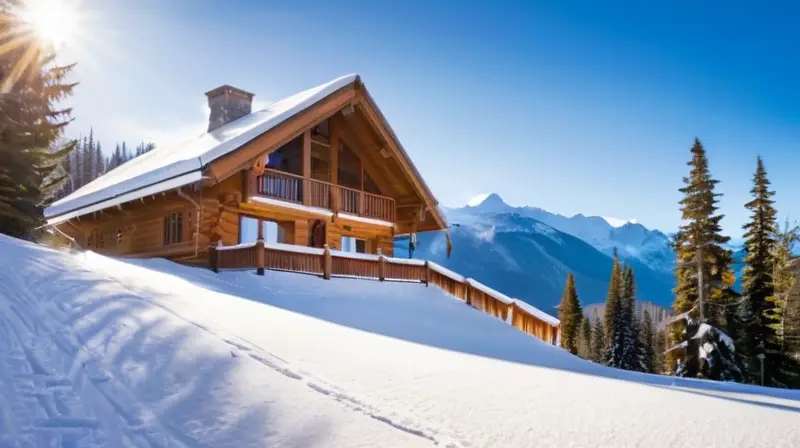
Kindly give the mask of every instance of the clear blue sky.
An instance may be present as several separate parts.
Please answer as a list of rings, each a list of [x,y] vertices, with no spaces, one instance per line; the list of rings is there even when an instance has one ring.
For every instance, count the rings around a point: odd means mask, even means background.
[[[532,205],[567,215],[579,213],[637,219],[648,227],[674,231],[680,219],[677,203],[692,140],[698,135],[709,150],[712,174],[720,180],[725,231],[740,237],[756,156],[761,153],[776,190],[780,214],[800,218],[800,149],[800,6],[790,2],[596,2],[317,1],[83,0],[82,38],[62,55],[80,63],[74,77],[81,83],[72,102],[76,119],[68,132],[74,136],[92,127],[108,149],[115,141],[155,140],[158,144],[174,144],[202,131],[205,125],[204,92],[225,82],[256,93],[257,104],[267,103],[352,71],[360,74],[440,202],[449,206],[461,205],[478,193],[496,192],[513,205]]]

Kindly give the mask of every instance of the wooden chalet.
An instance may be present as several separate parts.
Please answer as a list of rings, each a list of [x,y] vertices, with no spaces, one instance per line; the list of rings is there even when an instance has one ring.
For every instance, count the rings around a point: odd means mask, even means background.
[[[253,94],[225,85],[207,92],[210,114],[208,132],[176,148],[159,147],[120,166],[45,209],[48,222],[73,239],[81,247],[109,255],[137,257],[162,257],[190,263],[204,263],[210,246],[253,242],[261,232],[267,242],[322,248],[326,243],[329,249],[392,256],[394,236],[447,228],[434,198],[358,75],[348,75],[276,102],[262,110],[251,113]]]
[[[389,281],[417,282],[436,286],[473,307],[505,321],[524,332],[555,345],[559,338],[560,321],[519,300],[514,299],[429,261],[392,258],[394,236],[448,229],[435,199],[357,74],[348,75],[281,100],[257,112],[251,112],[253,94],[227,85],[206,92],[210,113],[208,132],[176,148],[159,147],[120,166],[45,209],[47,222],[85,249],[109,255],[128,257],[161,257],[188,264],[206,265],[215,271],[226,269],[254,269],[261,275],[267,268],[316,275],[326,279],[336,276]]]

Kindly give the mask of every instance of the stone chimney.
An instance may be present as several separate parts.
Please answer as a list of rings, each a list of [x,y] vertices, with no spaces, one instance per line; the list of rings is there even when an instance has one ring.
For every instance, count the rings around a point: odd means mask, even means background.
[[[222,85],[206,93],[210,110],[208,133],[226,124],[251,113],[253,94],[229,85]]]

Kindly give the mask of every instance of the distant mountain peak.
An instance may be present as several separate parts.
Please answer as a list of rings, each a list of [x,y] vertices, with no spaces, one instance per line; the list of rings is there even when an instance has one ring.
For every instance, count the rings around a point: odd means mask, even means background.
[[[468,207],[477,208],[475,207],[488,208],[501,208],[509,207],[500,196],[496,193],[488,193],[484,194],[481,194],[474,197],[467,203]]]
[[[615,228],[622,227],[629,224],[639,224],[637,219],[633,218],[625,220],[620,218],[603,216],[602,218],[610,225]]]

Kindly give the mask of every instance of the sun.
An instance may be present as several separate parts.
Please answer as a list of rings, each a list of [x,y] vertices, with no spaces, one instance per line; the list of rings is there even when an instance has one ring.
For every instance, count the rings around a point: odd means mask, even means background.
[[[20,14],[23,20],[30,24],[38,37],[44,44],[52,45],[56,49],[62,46],[74,37],[78,26],[78,16],[75,2],[67,0],[27,0],[23,9]]]

